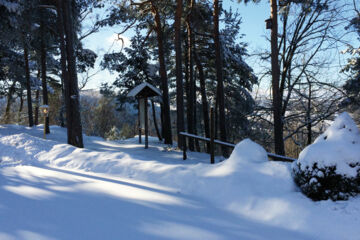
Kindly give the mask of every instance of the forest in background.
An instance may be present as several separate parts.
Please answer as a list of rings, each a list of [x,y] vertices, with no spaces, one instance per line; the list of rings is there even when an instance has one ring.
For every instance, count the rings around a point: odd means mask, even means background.
[[[328,120],[332,120],[335,114],[344,111],[352,112],[355,120],[359,120],[360,50],[357,40],[360,35],[360,7],[355,0],[338,1],[334,0],[296,0],[270,1],[268,13],[272,15],[265,25],[269,29],[268,46],[259,52],[249,53],[246,43],[242,41],[241,16],[236,12],[222,7],[223,1],[193,0],[173,1],[149,0],[145,1],[51,0],[26,1],[0,0],[0,14],[3,19],[0,24],[0,105],[1,124],[22,124],[32,126],[44,122],[38,108],[42,105],[50,105],[50,114],[46,121],[46,129],[51,123],[68,128],[68,143],[83,148],[82,133],[114,139],[131,137],[137,133],[137,106],[135,101],[126,97],[127,93],[138,84],[146,81],[161,89],[163,100],[154,99],[148,103],[161,130],[161,137],[167,145],[177,141],[180,148],[183,144],[177,134],[182,131],[208,137],[210,133],[209,108],[215,107],[215,138],[229,142],[237,142],[248,137],[266,147],[268,151],[295,157],[323,131]],[[135,32],[128,47],[107,53],[102,57],[100,67],[117,75],[114,84],[103,84],[99,92],[88,95],[80,91],[91,77],[88,73],[92,69],[98,56],[94,49],[86,49],[83,44],[84,39],[104,27],[119,29],[119,42],[122,34],[130,29]],[[82,28],[88,17],[97,10],[106,11],[105,18],[98,17],[90,28]],[[191,151],[206,151],[206,146],[191,140],[187,144]],[[348,61],[335,64],[336,53],[341,50],[348,55]],[[253,91],[264,80],[270,80],[270,91]],[[241,1],[238,6],[245,8],[254,1]],[[250,56],[257,58],[255,67],[247,62]],[[345,79],[339,79],[336,74],[341,71]],[[218,149],[224,155],[228,154],[226,149]]]

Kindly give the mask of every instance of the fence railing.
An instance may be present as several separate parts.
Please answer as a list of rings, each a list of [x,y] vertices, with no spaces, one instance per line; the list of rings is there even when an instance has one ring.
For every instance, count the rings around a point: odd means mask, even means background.
[[[224,146],[231,148],[235,148],[236,144],[225,142],[218,140],[214,139],[213,142],[215,144],[211,144],[211,139],[205,137],[199,136],[185,132],[180,132],[180,135],[183,136],[183,143],[186,143],[186,137],[191,138],[210,143],[210,161],[213,165],[215,157],[214,152],[215,152],[214,145],[216,144]],[[268,157],[272,159],[273,160],[277,161],[292,162],[297,160],[295,159],[290,157],[279,155],[272,153],[267,153]],[[184,144],[183,147],[183,159],[185,160],[187,159],[187,155],[186,150],[187,152],[186,144]]]
[[[210,138],[199,136],[185,132],[180,132],[179,135],[181,135],[183,139],[182,144],[183,142],[183,159],[186,160],[187,158],[187,152],[186,154],[187,149],[186,138],[191,138],[195,139],[209,143],[210,149],[209,148],[210,156],[210,162],[211,164],[215,163],[215,144],[231,148],[235,148],[236,144],[221,141],[214,138],[215,134],[215,130],[214,112],[213,108],[211,108],[210,115]],[[291,162],[296,161],[296,159],[289,157],[275,154],[271,153],[267,153],[268,157],[272,159],[273,160],[278,161]]]

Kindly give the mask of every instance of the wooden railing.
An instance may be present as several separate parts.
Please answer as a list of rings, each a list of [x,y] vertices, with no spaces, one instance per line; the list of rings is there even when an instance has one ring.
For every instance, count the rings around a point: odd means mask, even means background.
[[[186,143],[186,137],[191,138],[210,143],[210,161],[213,165],[215,157],[214,152],[215,152],[214,145],[216,144],[232,148],[235,148],[236,144],[225,142],[218,140],[214,139],[212,144],[211,145],[212,139],[200,136],[199,136],[185,132],[180,132],[180,135],[183,136],[183,143]],[[279,161],[290,162],[296,161],[296,159],[290,157],[279,155],[272,153],[267,153],[268,157],[275,161]],[[187,158],[187,153],[186,144],[184,144],[183,149],[183,159],[186,160]]]
[[[213,133],[215,133],[214,128],[215,130],[214,117],[214,112],[213,108],[211,108],[210,115],[210,138],[199,136],[185,132],[180,132],[179,135],[181,135],[183,139],[183,147],[182,145],[183,151],[183,159],[186,160],[187,158],[187,152],[186,154],[187,149],[186,138],[191,138],[195,139],[209,143],[210,149],[209,148],[210,156],[210,163],[213,164],[215,163],[215,144],[231,148],[235,148],[236,144],[221,141],[214,138],[215,134]],[[267,153],[268,157],[275,161],[279,161],[290,162],[296,161],[296,159],[289,157],[275,154],[271,153]]]

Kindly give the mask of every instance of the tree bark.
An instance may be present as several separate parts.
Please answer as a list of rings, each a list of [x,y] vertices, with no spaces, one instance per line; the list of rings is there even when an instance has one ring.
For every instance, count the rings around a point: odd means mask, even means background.
[[[219,111],[219,121],[220,137],[221,141],[226,142],[226,130],[225,105],[223,79],[223,73],[222,64],[220,39],[219,28],[219,13],[220,11],[219,0],[214,0],[214,9],[213,13],[214,25],[214,31],[213,35],[214,39],[215,55],[216,53],[215,60],[216,69],[217,85],[217,99]],[[222,146],[222,152],[224,156],[228,156],[226,147]]]
[[[40,96],[40,92],[37,88],[36,93],[36,105],[34,110],[35,112],[34,116],[35,118],[35,123],[33,124],[37,125],[40,123],[38,122],[39,116],[39,106]]]
[[[159,141],[162,141],[162,139],[157,123],[156,113],[155,108],[154,101],[152,100],[151,99],[152,111],[154,124],[157,136],[158,136]]]
[[[13,81],[12,85],[10,86],[9,91],[7,95],[7,103],[5,111],[5,114],[3,119],[5,124],[9,124],[10,122],[10,115],[11,105],[13,101],[13,94],[15,93],[15,89],[16,81]]]
[[[65,45],[64,32],[62,16],[62,7],[59,1],[59,0],[57,2],[57,9],[58,13],[57,20],[58,35],[60,44],[60,60],[62,72],[61,77],[61,91],[62,93],[61,100],[60,119],[60,124],[61,128],[66,126],[65,122],[64,113],[66,113],[65,89],[65,82],[69,82],[68,78],[69,78],[67,69]]]
[[[59,117],[60,125],[63,129],[66,126],[65,121],[64,113],[66,112],[65,102],[64,97],[64,89],[62,89],[61,104],[60,110],[59,113]]]
[[[279,87],[280,75],[280,70],[278,56],[279,56],[278,43],[278,32],[277,9],[277,0],[270,0],[271,8],[271,17],[272,21],[271,36],[271,58],[272,80],[273,104],[274,131],[275,145],[275,153],[281,155],[285,155],[283,136],[283,125],[281,113],[282,107],[282,101]]]
[[[46,70],[47,72],[46,65],[46,49],[44,37],[45,32],[44,29],[43,15],[41,15],[40,28],[41,35],[40,42],[40,53],[41,73],[42,83],[43,101],[43,105],[48,105],[48,98],[47,83],[46,79],[47,77]],[[45,126],[44,126],[46,134],[50,133],[49,124],[49,118],[47,115],[45,122]]]
[[[21,121],[21,113],[23,110],[24,101],[23,96],[23,92],[21,89],[21,93],[19,95],[20,100],[20,104],[18,114],[18,122],[20,125]]]
[[[187,49],[185,54],[184,52],[185,71],[185,82],[186,102],[186,116],[187,128],[187,132],[192,132],[192,121],[191,121],[193,112],[188,109],[190,109],[191,97],[190,92],[189,73],[189,66],[188,51]],[[194,139],[190,138],[188,138],[188,146],[189,150],[193,151],[194,149]],[[185,44],[185,48],[188,49],[188,38],[186,38]]]
[[[23,97],[23,93],[21,91],[20,97],[19,95],[20,101],[19,112],[20,114],[23,110],[24,101]]]
[[[32,127],[34,125],[32,104],[31,89],[30,70],[29,68],[28,49],[26,41],[26,37],[24,32],[23,36],[24,52],[25,74],[26,78],[27,101],[28,115],[29,128],[30,127]]]
[[[215,114],[214,112],[215,118],[215,126],[214,137],[215,139],[218,138],[218,129],[219,123],[218,125],[219,120],[218,113],[218,101],[215,101]]]
[[[36,103],[34,111],[35,111],[34,118],[35,116],[35,125],[38,125],[39,123],[39,113],[40,97],[40,91],[38,87],[39,86],[37,86],[35,99]],[[38,66],[37,79],[40,79],[41,77],[41,71],[40,64],[38,61]]]
[[[187,99],[187,112],[188,120],[187,118],[188,126],[188,132],[192,134],[195,134],[194,127],[195,129],[194,122],[195,122],[194,115],[194,90],[193,61],[192,55],[193,43],[191,21],[192,14],[191,13],[193,5],[193,1],[192,0],[188,0],[187,3],[188,4],[189,12],[186,19],[187,35],[187,59],[188,69],[187,67],[188,72],[187,77],[188,77],[187,81],[188,87],[187,85],[188,90]],[[189,149],[190,151],[194,151],[194,140],[190,138],[189,141]]]
[[[176,63],[176,92],[177,114],[177,135],[178,147],[182,150],[183,142],[183,138],[178,134],[184,131],[184,101],[183,97],[184,93],[183,88],[182,62],[181,36],[181,27],[182,5],[182,0],[177,0],[177,5],[176,10],[174,27],[175,29],[175,41]]]
[[[161,136],[164,136],[164,108],[162,103],[160,103],[160,111],[161,109],[160,113],[161,129]]]
[[[197,54],[196,49],[194,49],[194,60],[198,70],[199,75],[200,87],[200,91],[202,99],[202,108],[203,112],[204,126],[205,136],[206,138],[210,138],[210,125],[209,114],[207,97],[206,92],[206,87],[205,82],[204,71],[201,63]],[[210,143],[207,143],[207,153],[211,152],[210,151]]]
[[[193,89],[194,93],[193,100],[193,107],[194,105],[193,111],[194,109],[193,115],[193,119],[194,135],[198,135],[197,128],[197,108],[196,91],[196,78],[194,75],[193,82]],[[199,140],[197,139],[195,139],[195,145],[196,151],[200,152],[200,147]]]
[[[76,62],[74,46],[75,33],[72,19],[73,19],[71,8],[71,0],[66,0],[62,1],[58,0],[58,12],[60,16],[64,16],[60,20],[64,24],[60,24],[60,32],[61,30],[64,34],[60,33],[62,40],[64,35],[66,36],[63,44],[66,56],[67,66],[67,70],[63,76],[65,76],[64,80],[65,92],[66,114],[67,133],[68,137],[68,143],[79,148],[83,148],[83,144],[82,129],[80,111],[80,98],[79,94],[77,77],[76,66]]]
[[[168,82],[165,63],[164,49],[163,40],[163,33],[161,23],[160,15],[156,6],[155,1],[151,1],[152,12],[154,16],[155,24],[155,28],[157,35],[158,49],[159,61],[161,84],[163,96],[163,107],[164,113],[163,136],[165,140],[164,143],[172,145],[171,121],[170,116],[170,107],[168,89]]]

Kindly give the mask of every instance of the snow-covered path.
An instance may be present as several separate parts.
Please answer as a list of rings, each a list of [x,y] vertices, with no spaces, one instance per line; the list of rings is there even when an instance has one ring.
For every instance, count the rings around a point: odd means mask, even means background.
[[[18,166],[1,169],[0,182],[2,187],[0,191],[1,200],[0,204],[0,239],[32,239],[37,240],[60,239],[169,239],[264,239],[264,236],[271,236],[275,239],[310,239],[310,237],[279,228],[275,232],[273,227],[242,219],[226,211],[215,207],[202,199],[197,199],[192,196],[177,193],[176,190],[143,182],[120,178],[112,178],[98,174],[86,174],[74,171],[26,166]]]
[[[266,239],[360,239],[360,198],[353,198],[345,202],[333,202],[329,201],[313,202],[301,194],[293,184],[288,164],[267,161],[266,153],[261,147],[250,141],[244,141],[228,160],[214,165],[208,164],[209,158],[207,154],[189,153],[189,160],[183,161],[181,152],[170,150],[152,138],[150,142],[150,147],[147,151],[134,139],[118,142],[108,142],[98,138],[84,136],[86,149],[78,149],[66,144],[66,130],[53,126],[47,140],[42,139],[42,127],[31,129],[12,125],[0,127],[0,240],[38,240],[137,239]]]

